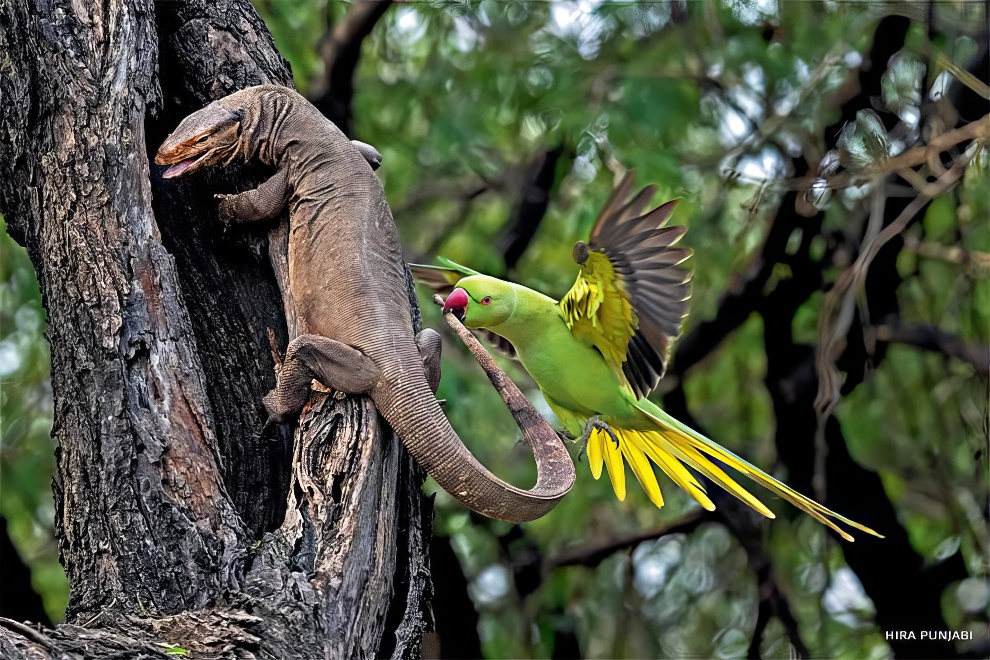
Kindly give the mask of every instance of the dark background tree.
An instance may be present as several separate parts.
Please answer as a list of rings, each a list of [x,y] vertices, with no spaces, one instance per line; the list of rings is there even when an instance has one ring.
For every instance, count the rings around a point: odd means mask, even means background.
[[[688,224],[694,276],[692,312],[657,397],[669,411],[810,494],[888,535],[845,545],[783,505],[769,525],[713,492],[719,510],[708,515],[671,487],[659,513],[637,492],[621,503],[580,464],[576,489],[549,517],[522,527],[478,519],[440,492],[432,546],[435,628],[425,650],[446,657],[613,657],[786,655],[942,657],[987,655],[987,375],[990,345],[987,12],[985,3],[856,5],[819,3],[536,3],[258,2],[257,6],[302,91],[345,130],[384,152],[383,179],[411,260],[445,256],[561,295],[573,280],[570,246],[585,234],[622,167],[636,167],[640,183],[659,183],[657,201],[681,196],[675,221]],[[182,115],[229,91],[264,79],[288,84],[287,69],[251,8],[242,3],[137,3],[116,23],[67,4],[61,13],[22,0],[5,8],[3,37],[0,210],[38,269],[48,314],[57,420],[56,517],[46,499],[48,393],[41,309],[28,263],[9,241],[1,242],[0,377],[8,379],[2,395],[1,513],[53,620],[60,620],[65,596],[48,526],[53,516],[73,591],[66,616],[87,629],[59,627],[48,643],[220,645],[278,648],[281,632],[315,623],[312,613],[286,622],[283,611],[333,595],[320,587],[320,566],[346,535],[393,529],[397,554],[373,564],[381,547],[348,559],[355,575],[372,565],[393,567],[357,587],[376,611],[350,611],[378,654],[411,652],[427,622],[429,510],[418,494],[418,476],[393,441],[376,438],[358,402],[336,403],[316,420],[357,420],[331,446],[367,450],[291,470],[290,438],[261,437],[260,397],[272,383],[268,329],[284,344],[286,330],[263,234],[219,231],[210,196],[262,173],[233,170],[177,185],[162,185],[146,158]],[[442,391],[453,424],[487,463],[520,484],[533,474],[511,422],[471,359],[448,342]],[[332,474],[372,475],[354,500],[383,516],[360,530],[339,519]],[[958,643],[884,638],[899,630],[969,630],[974,639]],[[6,578],[0,596],[4,615],[35,620],[29,597],[11,608]],[[185,610],[219,625],[205,642]],[[316,423],[299,442],[301,457],[321,438]],[[347,597],[328,624],[346,626]],[[216,505],[188,495],[215,487]],[[294,598],[272,584],[301,589]]]

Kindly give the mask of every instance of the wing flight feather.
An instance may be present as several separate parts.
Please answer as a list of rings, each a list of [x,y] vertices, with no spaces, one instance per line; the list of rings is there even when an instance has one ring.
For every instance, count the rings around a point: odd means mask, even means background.
[[[648,185],[626,201],[632,189],[634,174],[629,171],[620,182],[597,218],[587,243],[580,242],[575,246],[574,259],[582,268],[573,286],[560,302],[562,314],[575,336],[590,342],[602,353],[625,390],[639,398],[645,397],[655,388],[665,371],[670,345],[679,334],[682,321],[688,310],[690,273],[677,267],[692,255],[689,249],[673,247],[686,231],[684,226],[664,227],[676,203],[676,199],[645,212],[657,188]]]

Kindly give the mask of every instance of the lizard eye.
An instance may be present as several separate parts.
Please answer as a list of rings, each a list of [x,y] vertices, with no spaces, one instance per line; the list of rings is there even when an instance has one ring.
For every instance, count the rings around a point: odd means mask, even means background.
[[[209,134],[204,134],[196,138],[196,143],[201,143],[207,140],[209,136]]]
[[[486,296],[479,302],[483,305],[488,305],[492,302],[492,298],[490,296]]]

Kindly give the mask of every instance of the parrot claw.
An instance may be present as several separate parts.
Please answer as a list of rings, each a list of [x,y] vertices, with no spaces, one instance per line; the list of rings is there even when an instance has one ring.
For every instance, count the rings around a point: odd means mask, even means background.
[[[583,451],[587,444],[593,430],[597,428],[607,433],[617,448],[619,448],[619,440],[608,424],[601,420],[600,416],[596,415],[588,419],[581,437],[577,441],[581,446]]]
[[[581,444],[578,450],[576,462],[583,462],[584,458],[587,454],[587,443],[583,443],[585,444]]]

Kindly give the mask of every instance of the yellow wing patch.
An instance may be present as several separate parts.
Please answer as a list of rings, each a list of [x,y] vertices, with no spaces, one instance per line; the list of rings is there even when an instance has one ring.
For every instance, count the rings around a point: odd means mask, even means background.
[[[622,369],[630,339],[638,328],[638,320],[631,301],[616,273],[608,256],[601,252],[592,251],[583,265],[573,286],[559,303],[565,321],[574,336],[594,346],[599,350],[626,393],[633,395],[633,390]]]

